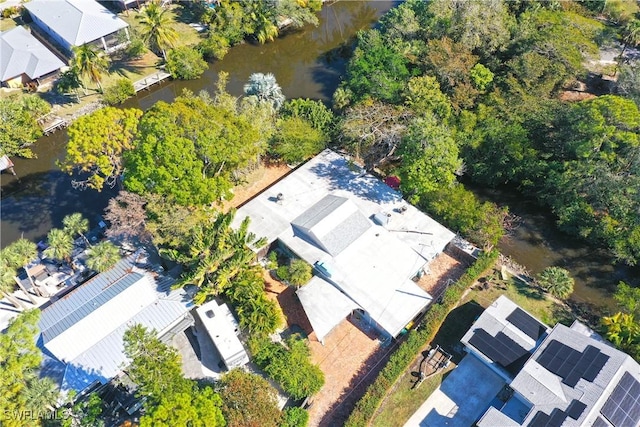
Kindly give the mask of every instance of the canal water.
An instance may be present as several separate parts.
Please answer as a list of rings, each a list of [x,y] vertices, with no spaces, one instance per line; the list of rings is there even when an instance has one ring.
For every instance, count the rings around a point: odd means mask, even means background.
[[[192,81],[172,81],[143,92],[125,103],[124,107],[147,109],[160,100],[170,102],[185,89],[196,93],[202,90],[213,91],[220,70],[229,73],[229,92],[239,97],[250,74],[256,72],[273,73],[287,98],[301,97],[324,100],[329,100],[344,73],[346,61],[356,33],[372,25],[397,2],[389,1],[351,1],[341,0],[324,6],[319,15],[320,25],[291,32],[271,43],[260,45],[248,43],[232,48],[223,60],[213,63],[200,79]],[[0,228],[0,245],[4,247],[21,236],[36,241],[44,239],[50,227],[61,227],[62,218],[69,213],[82,212],[95,226],[109,199],[114,195],[113,191],[76,190],[71,187],[71,177],[62,173],[56,166],[56,161],[63,157],[67,136],[64,130],[38,140],[34,149],[38,159],[13,159],[19,180],[7,174],[0,176],[2,190]],[[635,272],[613,264],[606,255],[555,231],[548,214],[513,193],[475,190],[481,196],[501,204],[506,204],[523,219],[520,228],[500,245],[501,250],[535,274],[550,265],[558,265],[568,268],[576,278],[577,286],[575,297],[579,301],[597,304],[610,299],[611,292],[620,278],[630,280]]]

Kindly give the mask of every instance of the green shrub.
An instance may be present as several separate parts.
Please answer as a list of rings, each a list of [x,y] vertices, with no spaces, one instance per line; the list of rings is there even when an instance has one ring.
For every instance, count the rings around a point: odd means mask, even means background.
[[[324,375],[318,366],[311,362],[309,349],[305,341],[297,335],[293,335],[286,340],[286,346],[279,343],[275,343],[267,339],[253,339],[250,346],[253,356],[253,360],[268,376],[281,385],[282,389],[294,399],[302,399],[318,392],[324,384]]]
[[[281,266],[276,269],[276,274],[280,279],[281,280],[287,282],[289,281],[291,277],[290,273],[289,268],[288,266]]]
[[[301,259],[294,259],[291,263],[288,269],[289,276],[289,282],[294,285],[299,287],[305,284],[311,280],[312,276],[312,268],[308,263]]]
[[[133,84],[130,79],[126,78],[122,78],[117,80],[114,84],[104,89],[103,96],[103,100],[109,105],[114,105],[121,104],[127,99],[132,96],[136,94]]]
[[[192,80],[200,77],[208,67],[206,61],[202,58],[202,54],[193,48],[187,46],[183,46],[170,50],[167,56],[167,71],[171,74],[173,78],[187,80]]]
[[[574,280],[568,271],[559,267],[548,267],[541,272],[536,279],[538,285],[553,295],[559,298],[567,298],[573,292],[574,286]]]
[[[308,412],[304,409],[300,407],[291,407],[284,410],[282,422],[280,427],[306,427],[308,424],[309,416]]]
[[[215,60],[219,60],[223,59],[228,52],[230,46],[228,40],[222,36],[216,33],[212,33],[205,39],[199,43],[197,50],[202,54],[203,58],[209,61]]]
[[[133,37],[128,45],[125,50],[125,55],[129,58],[139,58],[144,54],[146,50],[146,46],[144,42],[138,37]]]
[[[422,347],[432,340],[449,312],[454,308],[464,291],[471,286],[476,279],[486,270],[495,263],[499,253],[495,250],[482,254],[457,282],[448,289],[441,304],[433,304],[422,320],[420,327],[410,331],[405,341],[399,346],[360,400],[346,422],[345,427],[366,427],[389,390],[402,373],[406,370],[416,357]]]

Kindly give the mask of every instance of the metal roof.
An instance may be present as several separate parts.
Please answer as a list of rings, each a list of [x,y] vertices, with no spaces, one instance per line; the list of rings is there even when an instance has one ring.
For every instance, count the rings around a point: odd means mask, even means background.
[[[21,26],[4,32],[0,34],[0,81],[6,81],[25,74],[31,79],[35,79],[58,70],[65,65],[62,61],[27,31],[24,27]],[[0,170],[5,169],[0,164]]]
[[[35,16],[72,46],[79,46],[115,32],[128,26],[128,24],[94,0],[31,0],[23,5],[30,13]]]
[[[96,379],[103,381],[115,376],[127,362],[123,352],[122,338],[126,330],[134,325],[139,324],[156,331],[160,337],[174,326],[182,323],[193,304],[182,289],[170,290],[173,278],[155,275],[143,270],[137,261],[146,257],[143,251],[139,251],[121,260],[111,269],[96,276],[42,310],[40,321],[41,337],[40,343],[46,351],[66,365],[62,389],[81,390]]]

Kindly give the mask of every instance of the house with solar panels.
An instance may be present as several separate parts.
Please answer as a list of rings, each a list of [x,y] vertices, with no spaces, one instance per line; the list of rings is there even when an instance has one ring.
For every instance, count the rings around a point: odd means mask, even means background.
[[[478,319],[462,340],[471,356],[478,358],[504,378],[508,385],[509,397],[504,401],[494,402],[477,422],[477,427],[514,427],[518,426],[541,427],[561,426],[640,427],[640,365],[628,355],[618,350],[584,325],[577,321],[570,327],[559,324],[550,329],[502,295]]]
[[[331,150],[325,150],[242,206],[237,212],[232,226],[239,227],[244,218],[250,217],[249,231],[260,237],[266,237],[268,243],[264,247],[254,248],[258,256],[264,256],[273,244],[314,266],[314,278],[296,291],[317,339],[321,342],[335,327],[352,314],[360,315],[365,324],[385,338],[396,337],[433,301],[432,296],[416,284],[415,280],[428,271],[430,262],[441,253],[454,238],[455,234],[404,200],[399,192],[365,171],[345,157]]]
[[[75,390],[79,392],[96,383],[105,384],[122,372],[128,361],[124,354],[123,334],[133,325],[140,325],[157,332],[159,338],[167,342],[193,324],[194,320],[189,312],[193,307],[193,303],[183,289],[171,290],[174,279],[154,271],[154,266],[147,263],[146,254],[141,250],[115,263],[110,270],[99,274],[63,295],[58,294],[52,302],[41,309],[38,343],[45,357],[42,369],[42,374],[56,379],[62,391]]]

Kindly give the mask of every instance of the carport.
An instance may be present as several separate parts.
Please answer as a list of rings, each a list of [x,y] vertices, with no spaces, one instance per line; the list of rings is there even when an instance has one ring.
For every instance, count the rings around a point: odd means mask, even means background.
[[[472,354],[468,354],[421,406],[406,423],[404,427],[439,427],[443,426],[470,427],[486,410],[494,398],[506,384],[501,377],[495,373],[481,361]]]

